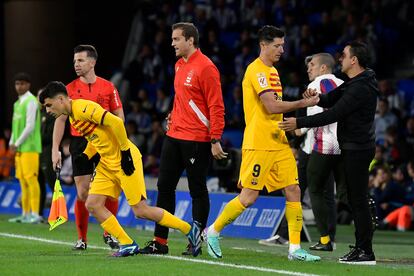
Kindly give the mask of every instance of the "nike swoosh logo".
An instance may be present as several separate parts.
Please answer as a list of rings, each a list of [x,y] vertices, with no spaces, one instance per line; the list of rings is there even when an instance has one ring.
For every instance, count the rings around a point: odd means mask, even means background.
[[[122,251],[130,251],[130,253],[133,253],[136,246],[128,246],[130,247],[126,247],[120,250],[120,251],[124,252]]]
[[[222,256],[216,253],[213,247],[207,242],[208,245],[211,250],[217,258],[222,258]]]

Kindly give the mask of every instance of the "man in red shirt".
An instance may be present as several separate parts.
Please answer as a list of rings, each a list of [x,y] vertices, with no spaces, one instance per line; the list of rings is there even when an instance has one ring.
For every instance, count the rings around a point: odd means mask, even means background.
[[[227,158],[227,154],[222,149],[220,141],[224,126],[224,106],[221,88],[219,71],[210,59],[199,50],[198,29],[191,23],[177,23],[172,26],[172,45],[179,60],[175,63],[175,74],[174,85],[175,93],[173,109],[167,118],[167,135],[164,141],[160,161],[160,173],[157,184],[158,188],[157,206],[174,213],[175,209],[175,190],[180,177],[185,169],[187,174],[189,189],[192,200],[192,213],[195,227],[192,228],[199,232],[206,226],[210,207],[208,192],[206,185],[206,179],[210,157],[210,151],[215,159]],[[168,254],[168,229],[157,224],[155,228],[154,239],[139,251],[143,254]],[[182,254],[189,255],[193,252],[200,253],[201,249],[201,242],[200,233],[196,233],[198,241],[195,249],[189,248]]]
[[[91,45],[78,45],[74,50],[74,68],[76,73],[79,77],[67,85],[68,96],[72,99],[84,99],[94,101],[110,112],[119,117],[124,121],[124,114],[121,101],[117,90],[111,82],[97,76],[94,69],[98,56],[96,49]],[[70,152],[72,156],[73,173],[77,191],[77,199],[75,205],[75,219],[78,235],[78,240],[73,249],[78,250],[85,250],[87,247],[87,230],[89,217],[89,213],[85,206],[85,202],[87,198],[90,183],[95,166],[94,162],[99,162],[99,155],[86,162],[80,156],[87,144],[87,140],[83,137],[71,126],[71,136]],[[53,135],[52,158],[53,168],[61,167],[61,157],[59,148],[64,132],[67,116],[61,115],[55,122]],[[119,248],[118,242],[112,236],[105,232],[103,236],[104,242],[114,249]],[[118,210],[118,201],[107,200],[106,206],[115,216]]]

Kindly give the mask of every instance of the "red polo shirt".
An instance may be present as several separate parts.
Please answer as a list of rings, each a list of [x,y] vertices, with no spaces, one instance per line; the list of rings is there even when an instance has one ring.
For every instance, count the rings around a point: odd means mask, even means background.
[[[120,99],[119,94],[113,83],[97,76],[95,83],[85,83],[80,80],[80,78],[76,79],[70,83],[66,86],[69,98],[72,99],[84,99],[93,101],[97,103],[107,110],[111,112],[117,109],[122,108],[122,104]],[[71,134],[74,136],[82,136],[74,129],[71,125]]]

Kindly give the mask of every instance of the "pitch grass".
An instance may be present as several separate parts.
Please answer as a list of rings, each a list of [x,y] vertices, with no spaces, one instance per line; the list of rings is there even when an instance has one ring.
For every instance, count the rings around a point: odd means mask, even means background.
[[[169,256],[180,257],[176,259],[140,255],[132,257],[116,259],[108,257],[110,252],[102,242],[102,229],[96,224],[89,224],[89,249],[84,252],[77,252],[70,250],[76,238],[76,231],[73,222],[68,222],[49,233],[47,224],[32,225],[8,223],[7,219],[11,216],[0,215],[0,275],[115,275],[256,275],[270,274],[280,271],[322,275],[414,275],[414,232],[401,233],[390,231],[377,231],[375,235],[374,246],[377,259],[377,266],[360,266],[339,264],[336,259],[348,251],[348,244],[353,241],[353,226],[338,226],[338,233],[337,249],[332,253],[321,253],[322,261],[317,263],[307,263],[287,261],[287,247],[269,247],[258,244],[256,240],[245,239],[223,238],[221,242],[224,258],[219,260],[209,258],[205,245],[203,255],[196,258],[186,257],[194,261],[205,260],[211,263],[195,263],[181,259],[181,252],[187,244],[186,238],[178,232],[171,233],[169,242],[170,252]],[[142,246],[153,237],[151,231],[138,231],[132,228],[126,228],[127,232]],[[22,238],[5,237],[4,233],[33,237],[68,243],[66,244],[53,244]],[[216,265],[215,262],[237,265],[244,265],[253,267],[273,269],[273,272],[268,272]],[[315,240],[317,236],[315,227],[309,227],[310,234]],[[303,243],[303,247],[307,249],[310,243]],[[94,246],[99,248],[90,248]]]

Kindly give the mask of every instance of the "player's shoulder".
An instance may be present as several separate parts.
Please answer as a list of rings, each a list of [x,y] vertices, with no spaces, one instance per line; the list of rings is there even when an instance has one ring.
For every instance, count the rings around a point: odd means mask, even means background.
[[[74,80],[67,84],[66,87],[68,91],[71,90],[72,90],[78,86],[80,79],[78,78]]]
[[[199,67],[201,72],[206,69],[213,70],[218,70],[217,67],[211,59],[207,56],[200,52],[195,61],[197,67]]]
[[[95,102],[90,100],[84,99],[74,99],[76,100],[72,100],[72,108],[77,108],[75,109],[81,108],[85,106],[98,106],[100,105]]]
[[[101,87],[106,87],[113,88],[114,86],[114,84],[110,81],[98,76],[96,78],[96,84]]]
[[[77,100],[72,100],[72,113],[78,116],[81,116],[81,114],[89,114],[95,110],[101,108],[100,105],[93,101],[82,99],[75,99]]]
[[[278,76],[278,72],[276,68],[273,66],[270,67],[265,65],[258,57],[257,59],[252,62],[247,66],[246,71],[246,76],[253,76],[251,77],[260,76],[271,77]]]
[[[249,74],[255,73],[260,70],[259,67],[260,67],[258,63],[258,60],[257,59],[253,61],[247,66],[245,73],[247,75],[251,75]]]

